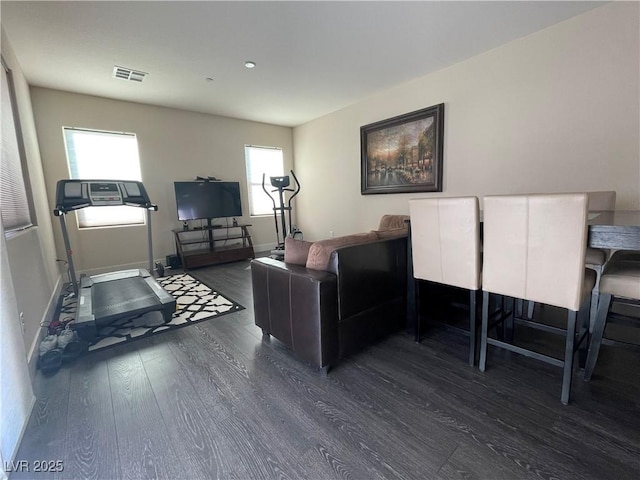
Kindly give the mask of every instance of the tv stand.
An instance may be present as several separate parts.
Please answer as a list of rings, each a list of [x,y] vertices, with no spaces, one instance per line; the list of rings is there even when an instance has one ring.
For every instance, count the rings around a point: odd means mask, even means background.
[[[213,225],[209,218],[206,226],[187,229],[182,228],[173,230],[177,252],[181,260],[184,269],[194,268],[242,260],[249,258],[255,258],[252,241],[247,228],[252,224],[241,224],[225,226]],[[221,235],[215,235],[218,231]]]

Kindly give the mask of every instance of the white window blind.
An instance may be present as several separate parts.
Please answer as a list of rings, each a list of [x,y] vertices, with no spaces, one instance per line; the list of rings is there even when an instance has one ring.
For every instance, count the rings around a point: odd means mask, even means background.
[[[136,134],[129,133],[109,132],[63,127],[70,179],[132,180],[141,181],[141,174]],[[90,207],[77,211],[78,228],[84,228],[144,224],[144,210],[139,208],[126,206],[106,206],[104,207]]]
[[[262,188],[262,182],[263,174],[265,174],[265,186],[278,204],[277,192],[274,194],[270,191],[274,189],[270,183],[270,176],[284,176],[283,155],[282,149],[273,147],[264,147],[245,145],[245,154],[247,170],[247,179],[249,196],[250,212],[251,216],[264,215],[269,215],[273,213],[273,203],[265,193]]]
[[[3,107],[1,111],[1,156],[0,179],[0,206],[2,222],[6,233],[32,226],[31,212],[25,182],[26,175],[23,174],[20,146],[18,136],[18,126],[12,92],[11,73],[2,60],[2,72],[1,103]]]

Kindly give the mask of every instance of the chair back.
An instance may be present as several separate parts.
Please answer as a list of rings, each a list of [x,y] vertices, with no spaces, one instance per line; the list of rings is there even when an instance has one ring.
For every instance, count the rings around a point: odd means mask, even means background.
[[[616,191],[596,191],[594,192],[587,192],[588,198],[588,211],[606,211],[615,210],[616,198]]]
[[[479,217],[479,203],[477,197],[458,197],[454,198],[431,198],[410,200],[411,240],[414,278],[431,281],[477,291],[481,284],[481,272]]]
[[[483,274],[482,282],[484,291],[547,304],[578,311],[582,300],[585,271],[584,265],[587,242],[587,213],[588,199],[585,193],[570,194],[552,194],[489,196],[484,198]]]

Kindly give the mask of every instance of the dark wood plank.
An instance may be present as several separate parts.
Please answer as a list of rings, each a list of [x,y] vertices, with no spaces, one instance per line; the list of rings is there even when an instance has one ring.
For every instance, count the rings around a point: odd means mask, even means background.
[[[142,361],[149,360],[164,355],[171,355],[171,350],[169,347],[170,339],[165,339],[162,334],[148,337],[143,339],[136,345],[136,349]]]
[[[167,429],[138,352],[133,351],[108,359],[108,368],[117,437],[117,452],[121,466],[121,479],[176,479],[185,474],[167,434]]]
[[[34,384],[34,393],[37,399],[22,441],[15,458],[15,462],[25,461],[30,466],[29,470],[16,471],[11,474],[11,479],[43,478],[58,479],[64,475],[64,471],[47,473],[33,471],[37,460],[65,461],[65,440],[67,429],[67,418],[69,395],[70,369],[65,367],[52,377],[45,377],[38,370]]]
[[[502,423],[509,418],[508,402],[502,396],[487,395],[481,384],[470,379],[464,380],[455,377],[476,375],[473,369],[457,369],[453,372],[446,364],[439,365],[438,359],[426,363],[420,372],[412,372],[409,368],[407,375],[421,377],[430,385],[442,385],[442,388],[436,388],[420,402],[421,392],[414,390],[417,384],[398,378],[409,390],[412,401],[422,405],[417,415],[425,416],[451,432],[458,434],[457,439],[460,444],[473,444],[481,449],[487,448],[501,458],[504,467],[507,471],[534,470],[541,472],[547,478],[551,478],[555,472],[563,472],[563,464],[555,465],[538,457],[538,452],[543,449],[543,445],[533,443],[522,437],[519,429],[504,429]],[[371,361],[379,361],[379,355],[371,353]]]
[[[164,420],[168,439],[174,445],[176,455],[180,460],[183,478],[224,478],[236,467],[227,463],[222,453],[225,445],[228,441],[224,436],[217,421],[211,418],[188,380],[173,356],[163,355],[147,361],[144,366]]]
[[[253,306],[250,269],[250,260],[219,265],[215,267],[191,270],[188,273],[213,288],[220,293],[229,297],[233,300],[239,303],[252,312]],[[253,315],[248,319],[249,323],[253,324]],[[247,317],[241,316],[243,323],[246,323]]]
[[[473,479],[482,480],[486,479],[497,480],[529,479],[540,478],[537,472],[529,471],[520,467],[488,447],[480,445],[460,445],[447,461],[443,465],[435,478],[443,480],[469,480]]]
[[[313,444],[308,440],[318,432],[306,431],[303,419],[280,401],[274,402],[273,396],[264,393],[255,378],[256,373],[249,368],[245,358],[240,355],[230,353],[216,340],[206,335],[188,335],[200,329],[195,329],[190,332],[184,331],[184,339],[174,345],[175,355],[185,368],[185,372],[191,379],[208,411],[225,419],[220,424],[232,441],[232,455],[239,455],[238,464],[245,463],[249,478],[277,477],[302,478],[310,467],[323,478],[331,478],[331,470],[316,456],[308,454]],[[260,381],[268,381],[267,377]]]
[[[342,393],[340,385],[331,380],[338,374],[338,368],[327,378],[292,358],[289,352],[279,346],[276,341],[251,345],[242,341],[246,336],[237,334],[231,329],[227,330],[224,326],[217,326],[215,333],[218,338],[229,335],[229,339],[225,343],[236,349],[244,348],[245,354],[256,358],[252,363],[260,373],[256,377],[268,398],[278,395],[277,389],[287,388],[279,396],[294,400],[290,408],[300,410],[301,406],[305,407],[296,417],[299,426],[305,420],[317,429],[324,428],[328,436],[345,444],[346,450],[353,450],[366,459],[365,468],[377,475],[389,478],[412,476],[420,472],[436,471],[440,464],[455,449],[455,444],[440,437],[438,444],[439,452],[424,449],[425,445],[416,441],[408,441],[414,438],[407,423],[397,423],[388,417],[363,408],[357,402]],[[393,409],[394,405],[384,405],[385,412]]]
[[[117,441],[107,364],[105,354],[97,354],[86,357],[71,368],[71,374],[69,396],[69,406],[67,418],[67,433],[65,443],[65,462],[64,477],[71,479],[81,478],[86,479],[117,478],[121,477],[121,466],[117,448]]]

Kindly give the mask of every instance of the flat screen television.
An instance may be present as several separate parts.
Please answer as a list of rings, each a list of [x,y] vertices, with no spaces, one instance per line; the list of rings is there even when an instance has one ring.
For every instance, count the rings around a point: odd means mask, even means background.
[[[182,221],[201,219],[242,216],[242,212],[239,182],[201,181],[197,182],[174,182],[178,219]]]

